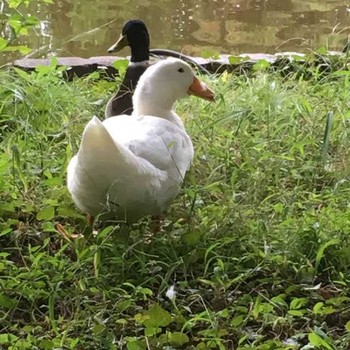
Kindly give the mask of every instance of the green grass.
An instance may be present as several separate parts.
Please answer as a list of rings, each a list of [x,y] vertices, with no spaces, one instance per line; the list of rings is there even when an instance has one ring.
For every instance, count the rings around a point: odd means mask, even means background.
[[[184,120],[195,147],[196,156],[181,193],[166,213],[162,232],[153,235],[147,218],[123,233],[117,225],[100,228],[96,237],[89,234],[84,215],[75,208],[65,186],[65,172],[69,160],[77,150],[83,128],[93,114],[103,117],[103,107],[115,85],[98,79],[97,74],[68,84],[60,78],[61,71],[51,67],[29,75],[20,71],[0,71],[0,216],[0,349],[126,349],[130,350],[157,349],[302,349],[347,349],[350,342],[350,224],[350,160],[350,111],[349,106],[350,72],[344,71],[321,77],[316,72],[309,72],[307,81],[296,74],[282,78],[278,73],[257,72],[249,76],[237,77],[225,74],[207,81],[219,95],[214,105],[192,97],[180,102],[177,110]],[[58,222],[70,233],[87,233],[86,237],[70,242],[58,234],[55,227]],[[175,284],[176,298],[171,301],[165,294]]]

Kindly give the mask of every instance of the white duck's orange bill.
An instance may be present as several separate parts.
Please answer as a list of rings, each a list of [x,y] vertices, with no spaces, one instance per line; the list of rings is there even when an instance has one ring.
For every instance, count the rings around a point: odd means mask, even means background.
[[[193,82],[189,88],[188,93],[195,96],[202,98],[209,101],[215,101],[215,95],[213,91],[203,82],[202,82],[197,78],[195,76]]]

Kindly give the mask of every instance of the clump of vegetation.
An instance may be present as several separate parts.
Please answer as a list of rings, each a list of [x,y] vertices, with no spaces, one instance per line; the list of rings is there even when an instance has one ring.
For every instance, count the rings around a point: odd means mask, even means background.
[[[190,98],[177,105],[196,147],[196,157],[181,193],[166,214],[161,233],[154,234],[147,218],[123,231],[117,223],[98,228],[96,236],[92,235],[83,215],[73,205],[65,185],[65,175],[68,161],[77,150],[83,128],[93,114],[103,117],[103,108],[108,99],[107,92],[115,89],[115,84],[100,80],[99,73],[68,83],[63,80],[64,69],[53,60],[51,66],[38,68],[29,74],[17,69],[0,71],[0,270],[0,348],[15,350],[36,349],[124,349],[132,350],[157,349],[259,349],[347,349],[350,342],[350,320],[349,169],[349,98],[350,74],[344,61],[336,66],[344,69],[327,74],[320,74],[320,66],[295,67],[282,75],[280,71],[267,73],[268,66],[261,60],[252,74],[238,77],[225,73],[207,81],[219,95],[215,105]],[[0,40],[0,51],[27,50],[16,42],[17,37],[36,24],[36,18],[19,12],[19,7],[30,4],[28,0],[7,2],[10,11],[0,21],[11,35]],[[56,224],[63,225],[68,233],[81,235],[75,241],[57,234]]]
[[[196,149],[195,161],[181,193],[165,215],[162,231],[154,235],[147,218],[125,231],[116,224],[99,228],[95,237],[91,236],[84,217],[74,206],[64,184],[67,162],[77,150],[83,128],[93,114],[103,117],[103,108],[115,84],[100,80],[99,73],[68,83],[61,79],[63,70],[53,61],[51,67],[41,67],[29,74],[17,69],[0,71],[0,173],[0,244],[2,248],[0,255],[0,346],[6,349],[251,349],[347,349],[350,339],[349,285],[350,281],[349,186],[350,145],[349,104],[350,72],[345,70],[320,77],[309,70],[307,81],[298,72],[285,76],[258,70],[250,76],[237,77],[226,73],[206,80],[219,96],[215,105],[191,98],[181,101],[177,109],[185,122]],[[72,242],[60,236],[55,228],[59,222],[71,234],[86,234]]]
[[[37,17],[29,13],[28,8],[30,4],[35,1],[29,0],[8,0],[4,2],[2,1],[0,5],[0,52],[6,52],[8,55],[12,52],[18,52],[22,54],[30,53],[31,49],[26,45],[21,44],[21,37],[26,36],[37,26],[39,25],[39,21]],[[37,0],[38,2],[45,3],[52,3],[52,0]]]

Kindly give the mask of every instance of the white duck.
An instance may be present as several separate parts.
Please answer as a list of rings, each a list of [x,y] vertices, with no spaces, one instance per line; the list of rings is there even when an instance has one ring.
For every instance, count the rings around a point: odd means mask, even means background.
[[[92,217],[103,212],[116,212],[118,219],[133,222],[146,215],[159,215],[171,202],[178,193],[182,182],[193,158],[194,152],[191,140],[180,118],[173,109],[176,100],[191,94],[213,101],[214,93],[203,83],[198,80],[188,64],[178,59],[169,59],[160,61],[148,69],[140,79],[133,97],[134,111],[132,115],[124,115],[112,117],[102,122],[96,117],[92,118],[85,128],[79,150],[69,163],[67,181],[73,200],[80,209]]]

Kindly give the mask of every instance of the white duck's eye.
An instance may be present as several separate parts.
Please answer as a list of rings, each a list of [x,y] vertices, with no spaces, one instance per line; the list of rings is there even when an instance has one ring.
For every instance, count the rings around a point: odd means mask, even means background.
[[[184,69],[183,68],[179,68],[177,71],[181,73],[185,72],[184,71]]]

